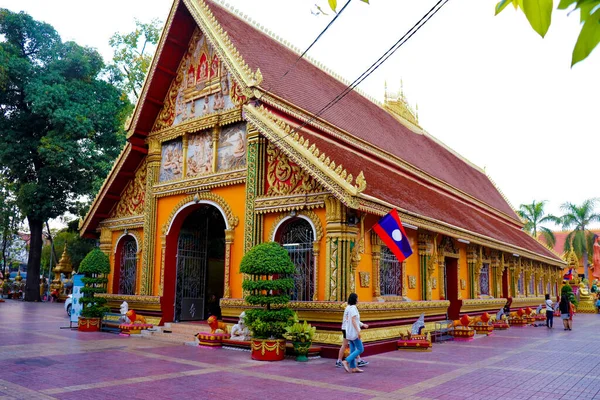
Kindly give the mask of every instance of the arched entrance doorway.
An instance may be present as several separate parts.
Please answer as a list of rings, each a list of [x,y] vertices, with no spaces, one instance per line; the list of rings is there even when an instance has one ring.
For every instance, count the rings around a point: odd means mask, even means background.
[[[113,293],[128,295],[135,295],[137,279],[137,259],[138,247],[137,242],[133,236],[129,235],[125,235],[120,240],[115,253],[115,264],[113,284]]]
[[[219,314],[218,301],[223,296],[224,284],[225,244],[225,234],[226,224],[220,211],[214,206],[207,204],[200,204],[191,211],[183,221],[177,237],[174,270],[174,321],[204,320],[211,314]]]
[[[315,263],[313,251],[315,238],[315,233],[313,227],[306,219],[298,217],[294,217],[283,224],[277,231],[277,241],[287,250],[290,257],[296,268],[293,278],[295,284],[291,294],[291,300],[300,301],[312,301],[315,291]]]

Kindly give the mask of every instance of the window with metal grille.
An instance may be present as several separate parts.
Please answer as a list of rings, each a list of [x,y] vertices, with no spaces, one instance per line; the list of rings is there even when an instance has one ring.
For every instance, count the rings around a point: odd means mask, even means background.
[[[119,294],[134,295],[135,293],[137,266],[137,245],[135,240],[130,235],[124,239],[123,248],[121,252],[120,268],[119,273]]]
[[[524,294],[524,274],[525,273],[521,272],[518,279],[517,286],[517,290],[519,294]]]
[[[483,295],[489,295],[489,264],[483,264],[480,274],[479,278],[479,282],[480,294]]]
[[[384,245],[381,246],[379,271],[380,281],[380,294],[383,296],[389,295],[390,296],[402,296],[402,263],[400,263],[394,254]]]
[[[532,274],[530,278],[529,284],[528,295],[533,295],[535,292],[535,282],[533,274]]]
[[[291,299],[297,301],[312,301],[315,292],[314,281],[314,256],[313,252],[314,234],[312,227],[309,222],[302,218],[294,218],[283,226],[279,239],[280,244],[286,249],[296,269],[293,276],[295,284],[291,294]]]

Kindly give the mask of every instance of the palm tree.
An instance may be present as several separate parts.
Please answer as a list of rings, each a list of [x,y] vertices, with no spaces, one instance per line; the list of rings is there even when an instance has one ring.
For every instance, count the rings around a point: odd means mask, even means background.
[[[560,218],[564,230],[574,228],[566,237],[564,249],[567,252],[573,249],[577,255],[583,259],[585,279],[588,279],[588,250],[591,250],[593,245],[593,233],[588,230],[589,225],[594,222],[600,222],[600,214],[593,212],[598,200],[597,198],[593,198],[584,201],[582,205],[578,206],[568,202],[561,205],[561,209],[564,213]]]
[[[535,202],[535,200],[530,204],[521,204],[517,212],[520,217],[525,220],[524,230],[537,239],[538,237],[538,230],[542,236],[548,247],[552,248],[555,246],[556,240],[553,232],[549,229],[539,225],[547,222],[560,223],[559,218],[552,215],[545,215],[544,208],[546,201]]]

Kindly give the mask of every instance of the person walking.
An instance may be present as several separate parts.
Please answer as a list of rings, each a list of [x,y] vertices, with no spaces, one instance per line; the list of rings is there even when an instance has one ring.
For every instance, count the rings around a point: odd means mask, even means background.
[[[570,315],[570,302],[567,296],[568,295],[563,294],[560,301],[559,305],[559,309],[561,314],[561,318],[563,322],[565,332],[567,330],[571,330],[569,321]]]
[[[551,299],[549,294],[545,294],[546,315],[546,325],[550,330],[553,326],[553,320],[554,312],[553,303]]]
[[[342,345],[338,353],[338,358],[336,362],[336,367],[341,368],[343,367],[342,361],[344,357],[345,350],[349,347],[348,339],[346,337],[346,327],[347,323],[344,317],[343,319],[341,328],[343,339]],[[357,366],[362,367],[366,366],[370,363],[359,356],[358,355],[357,359]]]
[[[359,369],[356,364],[356,359],[364,350],[363,344],[361,340],[361,328],[368,329],[368,325],[360,322],[360,315],[356,305],[358,301],[358,297],[356,293],[350,293],[348,300],[348,304],[344,312],[344,320],[346,331],[346,338],[348,341],[350,348],[350,353],[346,360],[342,361],[342,364],[346,372],[360,373],[364,370]]]

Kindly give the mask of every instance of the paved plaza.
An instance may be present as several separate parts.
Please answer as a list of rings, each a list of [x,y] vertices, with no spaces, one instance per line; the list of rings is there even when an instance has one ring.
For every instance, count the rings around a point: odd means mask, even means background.
[[[249,352],[222,349],[212,350],[104,333],[82,333],[60,328],[69,325],[62,304],[9,301],[0,304],[0,400],[24,399],[280,399],[441,399],[600,399],[600,315],[576,315],[572,332],[564,332],[560,320],[552,331],[542,327],[515,327],[467,342],[449,342],[434,345],[432,352],[425,353],[397,351],[368,357],[370,363],[363,374],[349,374],[334,366],[334,359],[316,359],[306,363],[298,363],[291,359],[276,363],[251,361]]]

